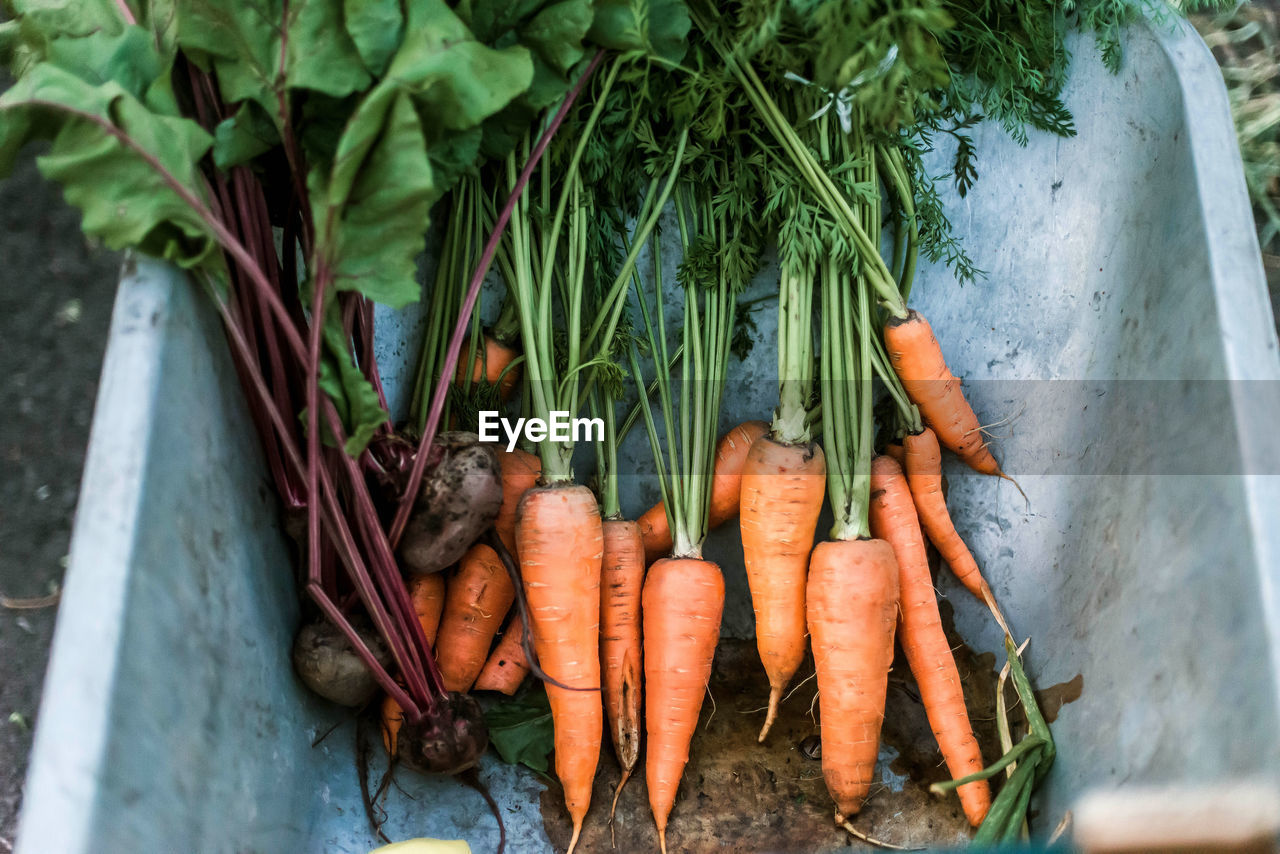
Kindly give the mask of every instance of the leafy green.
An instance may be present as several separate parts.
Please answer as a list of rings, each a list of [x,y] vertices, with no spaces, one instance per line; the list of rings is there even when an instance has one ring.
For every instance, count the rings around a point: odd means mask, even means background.
[[[233,105],[253,99],[281,124],[279,91],[285,86],[311,90],[339,98],[366,88],[371,81],[361,56],[344,27],[343,10],[339,0],[290,0],[284,29],[287,39],[282,62],[282,32],[279,22],[284,21],[284,0],[175,0],[177,42],[187,56],[202,66],[214,69],[224,101]]]
[[[684,0],[597,0],[594,21],[588,35],[595,42],[605,47],[625,52],[630,51],[660,59],[671,64],[679,63],[686,54],[686,40],[692,25]]]
[[[217,125],[214,131],[213,158],[218,168],[224,170],[246,162],[274,148],[280,142],[278,133],[270,118],[255,101],[246,101],[234,115],[225,119]]]
[[[383,86],[361,104],[340,140],[330,173],[313,170],[309,187],[316,216],[317,253],[339,289],[356,290],[371,299],[398,308],[418,299],[420,289],[416,279],[416,258],[424,245],[423,229],[437,193],[427,156],[420,121],[408,95],[393,86]]]
[[[353,457],[362,453],[378,428],[388,420],[388,413],[382,408],[376,391],[369,380],[355,363],[350,344],[342,330],[341,319],[336,309],[327,312],[323,333],[325,351],[322,355],[318,379],[320,389],[332,400],[347,434],[344,452]],[[325,428],[322,433],[327,436],[329,431]]]
[[[343,11],[346,28],[368,71],[374,75],[381,75],[399,45],[404,28],[404,15],[398,0],[344,0]]]
[[[116,250],[134,246],[189,268],[213,259],[215,245],[209,226],[179,193],[198,199],[202,197],[196,164],[212,144],[209,136],[192,121],[154,114],[114,81],[95,86],[52,64],[37,64],[0,98],[0,174],[8,174],[19,150],[29,138],[53,138],[52,148],[37,161],[42,174],[63,184],[66,200],[82,210],[84,231]]]
[[[550,706],[545,690],[540,687],[522,697],[496,705],[485,714],[490,743],[505,762],[515,765],[523,765],[539,773],[548,773],[548,756],[554,748],[554,734]]]

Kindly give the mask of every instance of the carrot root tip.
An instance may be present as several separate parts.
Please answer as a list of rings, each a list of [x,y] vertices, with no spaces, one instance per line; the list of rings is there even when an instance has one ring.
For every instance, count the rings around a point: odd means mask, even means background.
[[[573,826],[573,830],[570,842],[566,854],[572,854],[578,842],[582,828],[582,824],[581,820],[576,820]]]
[[[771,687],[765,722],[758,737],[758,743],[763,743],[776,719],[782,696],[782,689],[777,687]]]
[[[835,812],[835,823],[856,838],[872,846],[891,850],[908,851],[916,851],[925,849],[901,846],[886,842],[870,836],[858,830],[837,808]]]
[[[659,836],[660,850],[661,854],[667,854],[667,849],[665,835],[665,828],[659,828],[658,832]]]
[[[622,776],[616,788],[609,815],[609,823],[612,829],[616,811],[616,807],[622,790],[629,778],[632,772],[632,768],[626,768],[623,772]]]

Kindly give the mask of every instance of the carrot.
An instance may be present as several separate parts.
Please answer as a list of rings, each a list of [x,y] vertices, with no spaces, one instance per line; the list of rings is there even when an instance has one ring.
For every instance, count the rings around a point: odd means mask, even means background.
[[[992,594],[970,551],[956,530],[946,505],[942,490],[941,452],[937,438],[932,430],[926,427],[918,434],[906,436],[904,440],[906,476],[922,527],[958,580],[984,604]]]
[[[457,571],[448,582],[443,613],[435,645],[435,654],[446,691],[465,692],[469,690],[484,666],[492,641],[514,600],[514,586],[499,555],[487,545],[475,544],[465,553]]]
[[[444,605],[446,583],[444,573],[429,573],[425,574],[415,574],[408,580],[408,590],[413,607],[429,644],[434,645]]]
[[[644,548],[637,522],[607,519],[603,524],[604,547],[601,577],[601,623],[600,627],[604,709],[616,755],[623,772],[614,802],[634,769],[639,757],[642,686],[641,595],[645,572]]]
[[[837,807],[837,823],[858,812],[866,798],[874,777],[889,674],[893,659],[893,644],[898,608],[898,568],[892,547],[882,539],[825,541],[817,545],[812,554],[807,585],[807,622],[813,645],[821,718],[821,763],[827,787]]]
[[[486,332],[483,337],[483,348],[477,348],[475,357],[472,363],[470,382],[478,383],[483,380],[492,385],[499,385],[500,399],[504,401],[511,399],[520,380],[520,366],[505,370],[520,355],[519,351],[503,343]],[[466,365],[460,360],[455,377],[455,384],[462,384],[466,382]],[[461,353],[465,354],[471,351],[471,340],[463,342]]]
[[[535,486],[541,474],[541,461],[539,457],[516,447],[510,451],[499,451],[503,496],[503,502],[494,526],[504,545],[518,563],[515,532],[517,512],[521,498],[527,491]]]
[[[903,318],[891,317],[885,324],[884,337],[890,361],[908,396],[918,407],[923,420],[936,434],[939,441],[977,471],[992,475],[1002,475],[999,465],[987,447],[977,418],[965,397],[959,380],[949,370],[933,332],[927,320],[913,309]]]
[[[886,444],[884,450],[884,454],[895,460],[901,466],[905,466],[906,453],[904,445],[901,441],[893,440]]]
[[[650,568],[643,589],[644,668],[646,691],[646,777],[651,808],[658,828],[661,851],[666,852],[665,830],[672,810],[710,676],[724,605],[724,579],[717,564],[697,558],[661,559]]]
[[[429,645],[435,644],[445,600],[446,581],[443,572],[413,574],[407,583],[411,601]],[[389,696],[385,696],[381,709],[381,725],[384,744],[389,755],[395,756],[398,735],[403,719],[401,707]]]
[[[715,466],[710,499],[709,529],[714,529],[733,518],[739,511],[741,472],[752,444],[769,431],[769,425],[762,421],[747,421],[736,426],[719,439],[716,446]],[[660,500],[638,519],[644,542],[646,564],[670,553],[673,543],[664,505]]]
[[[517,612],[512,618],[507,628],[485,664],[473,687],[476,690],[486,690],[497,691],[510,696],[515,694],[530,669],[524,650],[524,628],[523,621]]]
[[[596,499],[587,487],[564,482],[529,490],[520,503],[517,525],[517,544],[529,610],[531,639],[540,665],[547,675],[567,687],[546,683],[553,719],[556,773],[563,786],[567,808],[574,825],[569,850],[575,848],[590,801],[593,780],[598,763],[604,716],[600,695],[599,619],[603,532]]]
[[[817,522],[825,492],[826,474],[824,454],[818,444],[784,444],[764,436],[752,445],[741,475],[741,534],[745,567],[755,613],[757,645],[771,686],[766,718],[758,740],[762,742],[774,722],[784,690],[802,662],[805,652],[805,579]]]
[[[888,456],[878,456],[872,461],[870,522],[873,535],[890,543],[898,562],[901,603],[899,631],[902,647],[918,685],[925,711],[953,780],[981,771],[984,765],[980,749],[968,717],[958,670],[942,626],[919,522],[908,485],[899,465]],[[958,792],[966,817],[973,826],[979,825],[992,804],[989,784],[984,780],[960,786]]]

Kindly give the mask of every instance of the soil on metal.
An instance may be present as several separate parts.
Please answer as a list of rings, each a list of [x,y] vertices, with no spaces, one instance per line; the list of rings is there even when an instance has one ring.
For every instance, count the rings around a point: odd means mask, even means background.
[[[812,738],[818,731],[814,680],[811,659],[802,669],[765,745],[756,743],[769,688],[753,641],[723,640],[718,648],[711,683],[678,798],[668,826],[668,847],[672,852],[804,852],[867,847],[833,824],[833,805],[826,791]],[[867,835],[898,845],[964,844],[971,833],[956,798],[929,795],[928,785],[948,777],[907,666],[900,654],[890,678],[877,786],[853,824]],[[620,771],[606,740],[579,851],[649,852],[658,850],[657,835],[649,809],[642,762],[619,799],[613,839],[606,819]],[[950,610],[944,602],[943,615],[955,652],[978,737],[988,763],[999,757],[999,746],[995,726],[996,659],[990,654],[977,655],[964,646],[951,627]],[[566,847],[572,831],[559,788],[553,784],[543,793],[541,806],[547,833],[558,851]]]

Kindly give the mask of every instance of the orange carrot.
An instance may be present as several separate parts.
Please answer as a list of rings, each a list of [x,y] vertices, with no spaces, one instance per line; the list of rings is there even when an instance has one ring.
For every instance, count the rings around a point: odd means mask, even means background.
[[[873,535],[890,543],[898,563],[901,604],[899,636],[911,670],[917,681],[922,703],[953,780],[980,771],[984,766],[982,755],[967,714],[960,677],[942,625],[918,517],[906,479],[899,465],[888,456],[878,456],[872,461],[870,522]],[[991,805],[991,792],[986,780],[963,785],[957,790],[966,816],[971,824],[978,827]]]
[[[709,529],[714,529],[733,518],[739,511],[741,472],[752,444],[769,431],[769,425],[762,421],[747,421],[736,426],[719,439],[717,443],[709,511]],[[641,516],[639,522],[644,541],[646,564],[670,553],[673,543],[663,503],[659,502]]]
[[[873,781],[889,675],[893,659],[893,643],[898,610],[898,568],[892,547],[882,539],[825,541],[817,545],[812,554],[807,585],[807,620],[814,653],[821,720],[821,762],[827,788],[836,804],[837,824],[860,810]]]
[[[650,568],[643,589],[644,668],[646,692],[646,776],[651,807],[658,830],[661,850],[666,853],[665,830],[675,799],[710,676],[724,605],[724,581],[718,565],[698,558],[661,559]]]
[[[435,643],[445,601],[446,580],[443,573],[413,574],[406,584],[413,607],[421,625],[429,646]],[[401,707],[389,696],[385,696],[381,709],[383,741],[389,755],[395,756],[397,738],[403,717]]]
[[[541,474],[541,461],[539,457],[521,449],[517,448],[510,451],[503,450],[499,452],[503,493],[503,502],[494,526],[504,545],[518,563],[515,532],[517,512],[521,498],[527,491],[535,486]]]
[[[990,595],[990,590],[968,548],[956,530],[946,505],[942,490],[941,451],[936,436],[932,430],[926,427],[919,434],[906,436],[904,440],[906,476],[922,527],[958,580],[984,604]]]
[[[475,682],[474,689],[498,691],[510,696],[515,694],[529,671],[529,665],[524,650],[524,628],[523,621],[517,612],[513,617]]]
[[[884,454],[895,460],[901,466],[905,466],[905,457],[906,451],[903,443],[898,440],[893,440],[885,445]]]
[[[514,586],[501,559],[492,548],[484,544],[475,544],[464,555],[457,571],[448,582],[444,609],[435,645],[436,658],[446,691],[465,692],[469,690],[484,666],[492,641],[514,600]]]
[[[553,718],[556,774],[561,781],[574,832],[568,850],[575,848],[590,801],[592,786],[598,763],[603,724],[603,712],[600,694],[599,618],[603,533],[596,499],[589,489],[566,482],[528,490],[520,504],[517,525],[517,543],[530,617],[530,631],[539,664],[548,676],[573,690],[546,683]]]
[[[965,397],[959,380],[949,370],[930,325],[924,317],[912,309],[905,318],[890,318],[884,329],[884,338],[891,364],[908,396],[918,407],[924,423],[934,430],[940,442],[954,452],[972,468],[985,474],[1002,475],[1000,467],[985,443],[978,420]]]
[[[623,775],[617,788],[619,794],[639,759],[642,688],[641,596],[645,572],[644,548],[637,522],[607,519],[603,524],[604,548],[601,579],[601,650],[604,707],[609,730]]]
[[[745,567],[755,613],[757,645],[770,683],[768,710],[759,738],[762,743],[777,716],[783,692],[805,658],[805,580],[817,522],[825,494],[826,474],[824,454],[818,444],[783,444],[767,436],[753,442],[741,475],[741,534]]]
[[[510,400],[521,378],[519,365],[503,373],[515,358],[520,355],[518,351],[487,333],[483,337],[483,347],[477,349],[471,372],[471,383],[479,383],[482,379],[489,384],[500,384],[499,394],[502,401]],[[466,379],[466,366],[460,360],[454,382],[461,385]],[[463,343],[461,353],[470,353],[471,343],[469,339]]]
[[[446,581],[443,573],[429,573],[425,574],[414,574],[409,580],[407,585],[412,605],[422,627],[429,645],[434,645],[442,612],[444,607]]]
[[[384,747],[390,757],[395,757],[397,753],[398,734],[403,724],[403,710],[391,695],[385,695],[381,707],[381,728]]]

